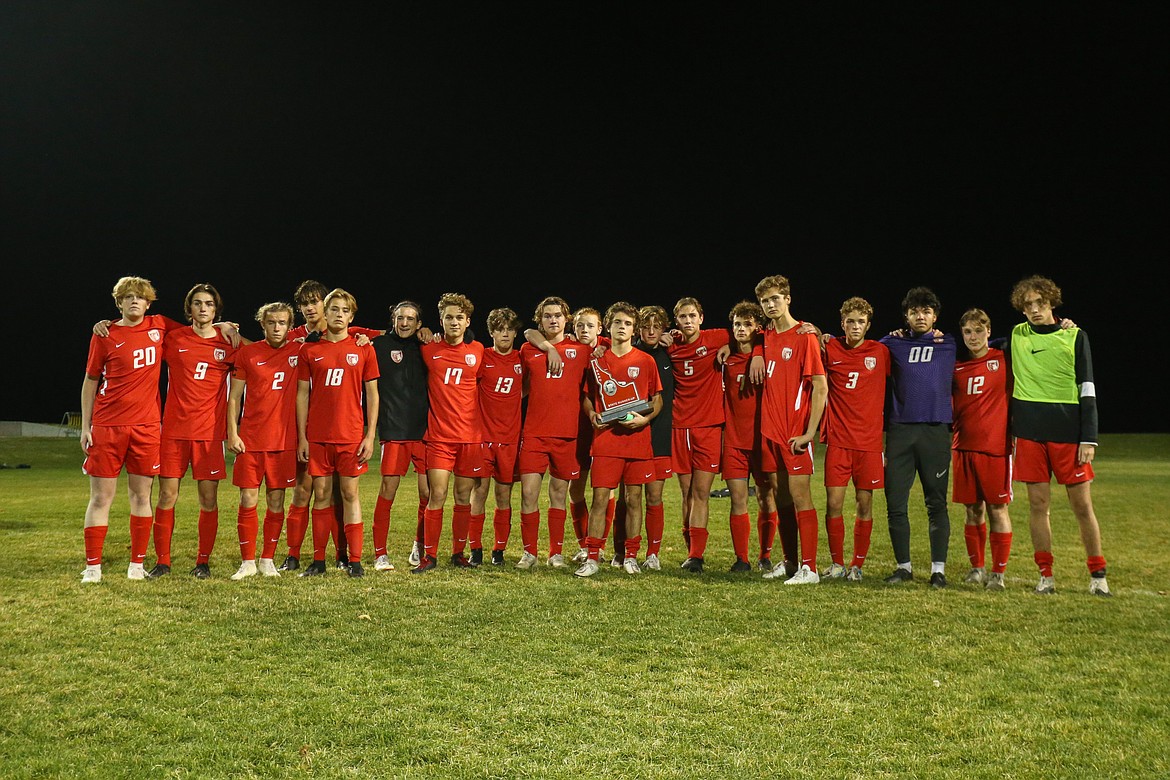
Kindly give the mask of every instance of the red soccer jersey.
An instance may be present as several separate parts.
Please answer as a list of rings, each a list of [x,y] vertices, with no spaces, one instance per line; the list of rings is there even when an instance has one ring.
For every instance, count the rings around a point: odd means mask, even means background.
[[[164,356],[167,366],[168,384],[163,417],[163,437],[169,439],[207,441],[222,441],[226,436],[226,410],[229,377],[237,350],[216,330],[213,336],[205,338],[196,334],[192,328],[181,328],[168,333],[165,343]]]
[[[764,332],[764,354],[766,375],[761,406],[761,432],[764,437],[777,442],[787,442],[790,438],[804,434],[809,418],[812,386],[810,380],[812,376],[825,374],[815,333],[797,334],[800,323],[779,334],[770,326]]]
[[[429,405],[425,441],[480,444],[483,440],[483,429],[481,424],[477,381],[483,366],[484,346],[478,342],[462,342],[454,346],[444,341],[422,343],[420,350],[427,373]]]
[[[351,336],[338,342],[324,340],[303,343],[298,358],[298,380],[311,382],[306,430],[307,439],[314,443],[356,444],[362,440],[365,426],[363,400],[365,383],[377,379],[379,375],[377,360],[371,345],[359,347]]]
[[[956,363],[952,388],[953,412],[954,412],[952,449],[982,452],[994,455],[1009,455],[1011,450],[1008,428],[1010,385],[1010,375],[1003,351],[990,347],[983,357]]]
[[[835,338],[826,344],[825,367],[828,385],[828,403],[822,426],[822,440],[833,446],[871,452],[881,452],[883,448],[884,411],[886,383],[890,372],[890,355],[885,345],[873,340],[864,340],[853,349],[846,348],[843,338]]]
[[[631,349],[626,355],[618,356],[610,350],[597,360],[598,366],[606,371],[617,383],[632,383],[637,390],[640,398],[648,400],[662,390],[657,364],[649,354],[639,349]],[[633,431],[614,422],[608,429],[594,431],[590,453],[595,457],[613,457],[631,460],[648,460],[654,458],[651,440],[651,429],[649,424]],[[589,392],[593,398],[600,392],[595,374],[591,369],[588,373]]]
[[[723,400],[726,422],[724,430],[724,447],[749,450],[758,448],[760,441],[760,417],[762,394],[762,386],[751,382],[747,375],[752,354],[732,353],[724,365],[724,391]]]
[[[382,333],[380,330],[350,325],[347,330],[350,336],[365,335],[371,340]],[[290,330],[287,337],[287,341],[294,341],[298,339],[305,339],[309,332],[306,324],[302,324]]]
[[[724,423],[722,372],[715,359],[719,349],[730,344],[730,335],[726,329],[707,329],[699,331],[699,337],[691,343],[676,342],[667,347],[674,371],[675,385],[672,406],[672,428],[687,428],[717,426]]]
[[[478,383],[479,406],[484,433],[483,440],[490,443],[519,443],[521,430],[522,388],[522,371],[520,351],[514,348],[506,355],[502,355],[493,348],[484,349],[483,364]]]
[[[142,322],[132,327],[111,323],[107,337],[91,336],[86,368],[87,377],[102,378],[95,397],[91,424],[97,426],[113,426],[157,424],[161,421],[161,403],[159,384],[163,354],[164,338],[169,329],[181,329],[183,325],[162,315],[147,315]]]
[[[591,348],[574,340],[565,339],[555,345],[563,362],[562,373],[558,376],[549,375],[545,353],[528,343],[523,344],[520,351],[523,373],[528,389],[528,402],[523,427],[523,436],[574,439],[578,438],[578,423],[585,377],[590,365]]]
[[[282,451],[297,449],[296,418],[297,364],[301,343],[288,341],[278,348],[273,348],[265,339],[242,347],[237,351],[233,378],[245,382],[242,413],[237,430],[248,451]]]

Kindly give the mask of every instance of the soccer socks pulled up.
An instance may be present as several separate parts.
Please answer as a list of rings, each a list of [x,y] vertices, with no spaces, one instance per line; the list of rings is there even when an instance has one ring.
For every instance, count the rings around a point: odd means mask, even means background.
[[[844,554],[843,550],[844,536],[844,521],[843,516],[838,516],[834,517],[827,517],[825,522],[827,539],[832,562],[840,565],[844,565]]]
[[[977,525],[964,525],[964,539],[970,563],[973,568],[985,568],[986,523]]]
[[[237,512],[237,532],[240,550],[241,561],[250,561],[256,559],[256,540],[259,527],[258,507],[247,507],[240,506]]]
[[[689,534],[690,541],[688,549],[688,557],[693,558],[703,558],[705,554],[709,533],[707,528],[690,527]]]
[[[279,541],[284,521],[284,513],[267,510],[263,521],[263,538],[261,558],[270,559],[274,557],[277,545]]]
[[[482,549],[483,545],[483,533],[486,517],[486,512],[475,514],[470,514],[467,536],[470,549]]]
[[[131,549],[130,563],[142,564],[145,560],[149,545],[153,521],[153,516],[137,516],[131,515],[129,520]]]
[[[565,531],[567,513],[564,508],[549,508],[547,514],[547,520],[549,536],[549,556],[558,555],[563,552],[563,546]]]
[[[309,508],[305,506],[298,506],[294,505],[289,508],[287,516],[286,541],[289,556],[300,558],[302,545],[309,526]]]
[[[990,548],[992,559],[992,571],[998,573],[1003,573],[1009,560],[1012,543],[1012,532],[991,532],[989,536],[990,538]]]
[[[196,561],[197,565],[208,563],[215,544],[218,528],[219,510],[201,510],[198,517],[198,547]]]
[[[872,519],[855,518],[853,530],[853,546],[854,552],[850,566],[862,567],[867,556],[872,536]]]
[[[326,551],[332,535],[336,530],[336,520],[331,506],[323,509],[313,508],[311,514],[313,549],[313,562],[324,562]]]
[[[799,545],[802,565],[808,566],[813,572],[817,571],[816,559],[818,554],[819,538],[819,523],[818,514],[815,509],[797,511],[797,521],[799,529]]]
[[[452,553],[460,555],[466,550],[469,532],[471,509],[469,504],[454,504],[452,518]]]
[[[539,510],[536,512],[521,512],[521,535],[523,548],[526,553],[533,555],[537,555],[540,518]]]
[[[175,519],[174,508],[166,509],[156,508],[152,529],[152,533],[157,562],[167,566],[171,566],[171,543]]]
[[[1034,554],[1034,560],[1039,570],[1041,576],[1048,577],[1053,577],[1053,554],[1049,551],[1036,551]]]
[[[498,508],[494,510],[493,519],[493,530],[494,538],[493,551],[501,551],[505,549],[510,536],[511,528],[511,520],[512,512],[511,508]]]
[[[437,551],[443,525],[443,507],[433,509],[429,508],[425,510],[424,519],[424,549],[426,555],[437,559],[438,555]]]
[[[655,506],[647,506],[645,512],[645,527],[647,542],[647,554],[658,555],[664,534],[665,520],[665,506],[660,504]]]
[[[100,566],[102,561],[104,542],[108,532],[108,525],[83,527],[83,536],[87,566]]]
[[[359,522],[351,523],[344,526],[344,532],[349,560],[360,562],[363,550],[364,523],[360,521]]]
[[[585,538],[587,534],[589,515],[589,511],[587,501],[570,501],[569,508],[575,536],[579,547],[585,548]]]
[[[737,559],[747,561],[749,555],[748,550],[750,542],[751,523],[749,514],[745,513],[730,515],[729,522],[733,549]]]
[[[758,515],[757,520],[757,531],[760,548],[760,558],[770,559],[779,523],[778,513],[774,511]]]
[[[372,540],[374,551],[374,556],[378,557],[387,554],[387,544],[393,501],[378,495],[375,504],[372,525]]]

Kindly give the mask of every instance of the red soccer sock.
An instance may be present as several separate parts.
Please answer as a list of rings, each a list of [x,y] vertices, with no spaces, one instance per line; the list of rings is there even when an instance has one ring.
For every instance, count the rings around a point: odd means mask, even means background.
[[[624,554],[625,558],[630,558],[637,559],[640,549],[642,537],[640,536],[636,536],[634,537],[628,537],[625,542],[624,549]]]
[[[349,560],[360,562],[363,550],[364,523],[360,521],[343,526]]]
[[[843,546],[845,533],[843,516],[837,516],[835,517],[827,517],[825,522],[827,539],[832,562],[839,565],[844,565],[844,555]]]
[[[585,544],[587,551],[587,557],[591,560],[597,561],[600,556],[600,551],[604,546],[605,540],[601,538],[587,536],[585,540]]]
[[[1090,573],[1092,573],[1106,569],[1106,559],[1102,556],[1089,556],[1086,562]]]
[[[757,516],[757,532],[760,545],[760,559],[770,559],[778,529],[779,520],[777,512],[773,511]]]
[[[157,564],[171,566],[171,543],[175,521],[174,508],[168,509],[156,509],[152,528],[152,532]]]
[[[372,524],[372,540],[375,558],[387,554],[387,546],[393,501],[379,495],[376,500],[374,510]]]
[[[198,517],[198,544],[196,564],[205,564],[209,562],[210,556],[213,551],[218,530],[218,520],[219,514],[218,510],[201,510]]]
[[[274,556],[284,522],[284,512],[277,512],[266,509],[263,525],[263,540],[261,558],[271,560]]]
[[[311,510],[312,537],[313,543],[313,561],[323,563],[331,535],[336,531],[336,521],[331,506],[323,509],[315,508]]]
[[[137,516],[131,515],[129,520],[131,549],[131,562],[140,564],[144,562],[149,546],[153,521],[153,516]]]
[[[708,528],[701,528],[691,527],[689,533],[690,540],[688,557],[693,558],[702,558],[704,557],[709,535]]]
[[[525,552],[533,555],[537,554],[538,541],[540,517],[539,511],[529,513],[521,512],[521,535],[523,548]]]
[[[255,560],[256,555],[256,540],[259,524],[258,511],[257,507],[246,507],[240,506],[237,513],[237,531],[240,548],[241,561]]]
[[[747,561],[750,541],[751,523],[749,513],[743,513],[730,515],[729,522],[733,549],[737,559]]]
[[[660,550],[664,533],[665,519],[665,506],[660,504],[655,506],[647,506],[645,513],[645,525],[647,541],[647,554],[657,555]]]
[[[981,537],[980,528],[985,528],[985,525],[971,525],[969,524],[964,526],[964,536],[967,552],[971,566],[974,568],[985,568],[985,555],[983,541]]]
[[[1036,551],[1034,554],[1034,559],[1039,569],[1041,576],[1048,577],[1053,577],[1053,554],[1049,551]]]
[[[435,509],[428,508],[425,512],[424,521],[424,545],[425,555],[436,558],[444,521],[444,509],[440,507]]]
[[[486,512],[471,515],[469,516],[468,536],[468,541],[470,549],[474,550],[483,548],[483,534],[486,518]]]
[[[549,508],[547,514],[547,520],[549,536],[549,557],[563,553],[563,545],[565,533],[566,517],[566,510],[562,508]]]
[[[872,527],[873,522],[872,519],[867,519],[855,518],[853,533],[853,547],[854,551],[851,566],[862,567],[866,558],[871,541]]]
[[[813,571],[817,571],[817,560],[819,541],[819,523],[818,514],[815,509],[798,511],[797,516],[797,521],[799,528],[799,543],[801,559],[801,564],[807,566]]]
[[[101,565],[104,546],[104,541],[108,532],[108,525],[102,525],[100,526],[92,526],[83,528],[83,536],[85,551],[87,565]]]
[[[425,506],[420,509],[417,519],[415,539],[421,548],[424,544],[425,540],[426,516]]]
[[[288,549],[287,555],[296,558],[301,558],[301,548],[309,525],[309,510],[307,506],[299,506],[293,505],[288,509],[286,531],[286,542]]]
[[[992,571],[998,573],[1003,573],[1009,560],[1012,543],[1012,532],[1005,533],[995,532],[990,532],[990,547],[992,559]]]
[[[510,507],[508,508],[496,508],[493,515],[493,532],[494,536],[493,551],[501,551],[505,549],[510,536],[512,511]]]
[[[467,546],[471,511],[470,505],[464,504],[454,504],[452,519],[452,553],[462,555]]]
[[[585,547],[584,541],[587,534],[589,515],[589,510],[587,502],[583,500],[581,501],[570,501],[569,508],[575,536],[578,542],[578,547]]]

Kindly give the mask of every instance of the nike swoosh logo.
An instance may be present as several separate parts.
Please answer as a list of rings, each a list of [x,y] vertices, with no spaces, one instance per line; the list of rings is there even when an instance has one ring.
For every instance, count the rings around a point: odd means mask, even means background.
[[[1078,478],[1084,476],[1085,472],[1081,471],[1083,472],[1077,472],[1074,476]]]
[[[579,470],[575,470],[571,472],[571,478],[575,478],[575,477],[579,476],[580,472]]]
[[[719,469],[719,464],[717,463],[713,463],[715,464],[710,464],[710,468],[712,472],[714,472]]]
[[[125,342],[120,342],[122,343],[117,343],[115,346],[115,348],[119,348],[125,344]]]
[[[946,475],[948,470],[946,469],[936,473],[935,476],[937,478],[941,478],[945,475]]]
[[[314,358],[315,361],[319,361],[323,359],[324,356],[318,356]]]
[[[653,474],[649,473],[645,473],[647,474],[644,474],[644,478],[651,478]]]
[[[800,471],[803,467],[804,466],[800,465],[792,468],[792,472]]]
[[[432,359],[438,359],[442,356],[440,355],[431,355]]]
[[[477,472],[481,470],[481,467],[474,467],[473,470],[473,472]]]
[[[156,469],[160,468],[160,465],[162,464],[154,464],[152,469]]]
[[[967,370],[968,366],[957,366],[955,369],[956,373],[960,371]]]
[[[1046,351],[1046,348],[1042,349],[1033,349],[1031,350],[1032,354],[1036,354],[1041,352]]]
[[[1004,493],[1000,493],[999,495],[998,493],[998,497],[1002,498],[1007,497],[1008,494]]]
[[[185,348],[181,348],[177,350],[180,353],[184,353],[188,351],[190,351],[189,350]]]
[[[877,479],[872,479],[871,482],[871,484],[876,484],[881,480]]]
[[[213,474],[211,475],[218,474],[220,470],[213,470],[209,473]]]
[[[844,361],[832,361],[831,365],[837,365],[842,363]]]
[[[257,361],[256,365],[260,366],[265,365],[267,361]]]

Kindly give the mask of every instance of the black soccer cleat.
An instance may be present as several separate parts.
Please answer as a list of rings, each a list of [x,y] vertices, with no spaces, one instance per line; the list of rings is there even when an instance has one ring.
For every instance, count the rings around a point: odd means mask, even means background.
[[[437,560],[435,556],[425,555],[420,561],[419,565],[411,569],[411,574],[420,574],[428,572],[437,568]]]
[[[744,560],[736,558],[737,559],[730,569],[730,573],[737,573],[748,572],[752,570],[751,564]]]
[[[688,557],[681,565],[682,569],[690,571],[696,574],[702,573],[704,564],[704,559],[701,557]]]
[[[208,563],[202,563],[197,565],[191,570],[190,574],[197,579],[209,579],[211,575]]]
[[[472,564],[468,558],[459,553],[453,553],[450,559],[451,565],[460,568],[473,568]]]
[[[888,576],[883,580],[887,584],[898,584],[913,581],[913,576],[912,572],[904,568],[898,567]]]
[[[483,552],[482,548],[474,548],[470,550],[470,555],[469,562],[472,567],[478,567],[482,565],[483,561]]]
[[[296,556],[288,555],[278,568],[279,571],[294,571],[299,569],[299,560]]]
[[[504,550],[493,550],[491,553],[491,564],[495,566],[500,566],[504,565]]]
[[[932,589],[943,589],[947,587],[947,581],[944,573],[940,572],[935,572],[930,575],[929,583]]]
[[[169,565],[158,563],[146,575],[147,579],[156,579],[167,575],[171,572],[171,568]]]
[[[320,561],[314,560],[311,564],[302,571],[298,576],[303,577],[310,577],[321,576],[326,573],[326,565],[324,561]]]
[[[358,578],[364,576],[364,570],[360,561],[355,560],[350,563],[347,568],[348,575],[352,578]]]

